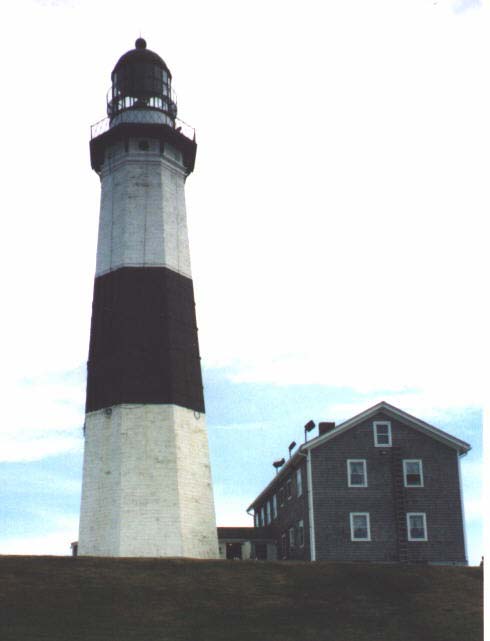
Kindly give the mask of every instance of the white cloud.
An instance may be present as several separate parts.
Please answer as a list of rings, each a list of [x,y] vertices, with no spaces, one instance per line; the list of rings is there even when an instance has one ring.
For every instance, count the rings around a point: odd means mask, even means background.
[[[476,9],[481,8],[482,4],[481,0],[453,0],[452,5],[453,10],[457,13],[461,13],[472,9]]]
[[[340,403],[335,401],[326,405],[326,414],[339,423],[350,418],[383,400],[417,417],[432,423],[437,427],[460,415],[464,420],[464,413],[469,410],[481,408],[477,405],[473,406],[461,402],[461,396],[450,400],[445,394],[438,396],[420,391],[402,391],[393,393],[387,392],[363,396],[362,400]]]
[[[216,521],[218,527],[223,526],[231,527],[236,526],[242,526],[249,527],[253,526],[253,518],[246,513],[245,509],[250,501],[250,497],[237,496],[231,497],[228,490],[225,488],[214,487],[216,499]]]
[[[270,426],[270,421],[264,420],[265,421],[251,422],[232,422],[224,424],[213,425],[213,430],[230,430],[234,432],[239,431],[260,431],[266,429],[269,424]]]
[[[39,555],[59,555],[63,556],[71,554],[70,544],[78,539],[78,517],[64,514],[54,514],[51,512],[44,512],[45,519],[45,523],[49,524],[47,528],[48,531],[41,534],[29,533],[24,536],[8,537],[9,538],[0,537],[0,554]]]
[[[0,461],[6,462],[39,460],[47,456],[80,450],[83,442],[82,429],[84,418],[83,408],[84,392],[83,373],[79,370],[40,377],[35,377],[28,380],[4,380],[2,387],[9,402],[4,405],[3,418],[0,428]]]
[[[65,529],[38,536],[16,537],[5,539],[0,539],[0,554],[9,555],[47,555],[66,556],[71,554],[70,544],[78,539],[78,531],[73,527],[69,529]]]

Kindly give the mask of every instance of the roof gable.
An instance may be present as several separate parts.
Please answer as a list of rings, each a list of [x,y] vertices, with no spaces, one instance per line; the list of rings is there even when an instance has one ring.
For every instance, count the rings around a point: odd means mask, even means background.
[[[389,417],[399,420],[406,425],[415,429],[437,440],[458,451],[459,455],[464,455],[472,448],[469,444],[423,421],[384,401],[382,401],[341,424],[331,431],[323,435],[319,436],[304,444],[301,449],[313,449],[355,427],[361,423],[375,416],[381,411]]]

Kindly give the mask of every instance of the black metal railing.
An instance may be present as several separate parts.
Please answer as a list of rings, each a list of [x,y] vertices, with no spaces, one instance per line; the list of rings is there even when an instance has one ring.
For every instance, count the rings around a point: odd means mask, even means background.
[[[158,110],[142,109],[128,109],[117,114],[117,124],[124,123],[135,123],[135,115],[137,112],[137,122],[148,124],[162,124],[162,112]],[[91,139],[92,139],[104,133],[110,129],[111,118],[107,117],[91,125]],[[186,123],[175,117],[175,125],[173,128],[178,131],[191,140],[195,140],[195,129]]]

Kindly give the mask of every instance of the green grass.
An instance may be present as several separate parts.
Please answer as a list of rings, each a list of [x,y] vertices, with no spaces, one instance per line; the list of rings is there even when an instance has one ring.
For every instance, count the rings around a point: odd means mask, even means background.
[[[128,559],[0,556],[0,640],[5,641],[321,641],[482,641],[482,570],[478,568],[332,563],[256,562],[236,562],[169,559]]]

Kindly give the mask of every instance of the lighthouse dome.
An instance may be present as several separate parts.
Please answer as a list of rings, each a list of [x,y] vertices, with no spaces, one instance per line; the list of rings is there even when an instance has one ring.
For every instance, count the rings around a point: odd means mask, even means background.
[[[166,70],[169,74],[171,76],[169,69],[163,59],[156,53],[148,49],[145,39],[140,37],[135,42],[135,48],[127,52],[120,57],[114,68],[113,74],[127,65],[140,64],[149,64],[158,66]]]
[[[128,110],[139,109],[157,111],[165,115],[165,122],[172,125],[177,114],[176,100],[171,87],[172,76],[164,60],[156,53],[148,49],[145,39],[139,37],[135,43],[135,48],[127,52],[120,57],[111,75],[112,85],[108,98],[108,114],[111,119]]]

